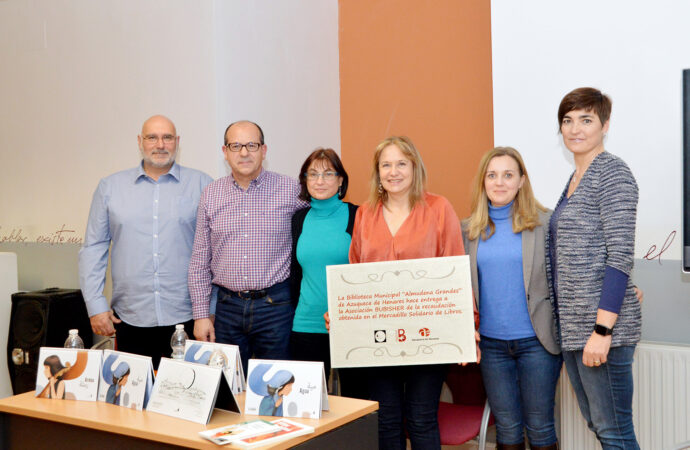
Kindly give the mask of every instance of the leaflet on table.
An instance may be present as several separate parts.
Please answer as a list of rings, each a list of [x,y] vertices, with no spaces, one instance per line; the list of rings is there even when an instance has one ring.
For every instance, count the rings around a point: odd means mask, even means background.
[[[445,257],[327,266],[328,307],[330,318],[330,331],[329,336],[332,367],[386,366],[470,362],[476,362],[473,302],[468,256]]]
[[[162,358],[158,370],[150,399],[145,410],[160,413],[203,424],[207,424],[215,407],[238,413],[239,407],[230,387],[230,380],[221,368]]]
[[[322,410],[328,410],[328,397],[324,371],[323,362],[270,360],[249,359],[248,368],[248,388],[246,393],[244,414],[271,416],[309,418],[320,418]]]
[[[199,435],[203,438],[211,441],[219,445],[225,445],[237,440],[282,430],[279,426],[265,420],[259,419],[255,420],[239,423],[200,432]]]
[[[98,350],[90,350],[42,347],[39,352],[38,367],[36,383],[36,397],[56,399],[63,399],[97,401],[98,387],[102,352]]]
[[[104,349],[98,400],[120,406],[141,410],[146,406],[152,390],[154,374],[151,357]]]
[[[302,435],[312,433],[314,432],[314,428],[310,426],[292,421],[283,418],[271,421],[271,423],[280,427],[280,430],[247,438],[240,439],[232,442],[232,444],[245,448],[250,448],[268,445],[277,442],[293,438]]]
[[[201,341],[187,340],[185,346],[184,360],[187,361],[202,364],[208,364],[212,352],[217,348],[225,354],[228,364],[225,370],[228,376],[232,381],[231,385],[233,393],[237,394],[246,389],[246,383],[240,358],[239,347],[235,345],[214,343]]]

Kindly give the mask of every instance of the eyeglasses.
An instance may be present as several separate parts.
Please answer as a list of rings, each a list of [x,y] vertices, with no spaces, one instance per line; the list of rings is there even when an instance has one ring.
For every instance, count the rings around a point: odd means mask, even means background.
[[[338,175],[338,173],[334,171],[329,171],[321,173],[315,172],[309,172],[304,174],[307,179],[311,181],[315,181],[319,178],[321,177],[322,178],[326,181],[333,181]]]
[[[248,152],[254,152],[258,151],[262,144],[254,142],[250,142],[245,144],[241,144],[237,142],[233,142],[235,143],[230,143],[225,146],[227,149],[233,152],[240,152],[245,146]]]
[[[152,135],[147,135],[143,137],[144,141],[149,144],[153,144],[157,143],[161,138],[164,144],[170,144],[175,142],[176,138],[176,136],[168,134],[166,134],[162,136]]]

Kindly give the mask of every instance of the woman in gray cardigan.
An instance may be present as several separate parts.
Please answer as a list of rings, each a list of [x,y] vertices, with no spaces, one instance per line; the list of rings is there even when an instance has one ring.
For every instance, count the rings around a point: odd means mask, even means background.
[[[496,147],[482,157],[474,184],[471,216],[463,223],[463,235],[471,263],[471,279],[479,310],[482,360],[480,366],[489,402],[496,421],[497,448],[505,450],[525,450],[525,428],[531,449],[552,450],[558,449],[554,416],[554,398],[561,367],[560,347],[558,343],[554,313],[545,262],[545,231],[548,226],[550,214],[534,197],[526,169],[519,151],[509,147]]]
[[[611,105],[610,98],[593,88],[579,88],[564,96],[558,111],[558,119],[565,146],[574,154],[575,170],[568,181],[551,218],[548,241],[554,289],[559,317],[563,358],[583,415],[605,450],[614,448],[638,449],[632,418],[632,401],[633,385],[632,368],[633,354],[641,333],[641,310],[630,279],[633,261],[638,188],[630,169],[621,159],[605,151],[604,138],[608,130]]]

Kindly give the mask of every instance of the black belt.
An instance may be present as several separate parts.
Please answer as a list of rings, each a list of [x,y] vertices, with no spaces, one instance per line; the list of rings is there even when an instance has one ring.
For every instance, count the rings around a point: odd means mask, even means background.
[[[287,281],[283,281],[265,289],[257,290],[250,290],[234,291],[226,288],[222,286],[218,286],[219,291],[227,295],[233,296],[247,300],[259,299],[265,297],[274,291],[285,286],[287,283]]]

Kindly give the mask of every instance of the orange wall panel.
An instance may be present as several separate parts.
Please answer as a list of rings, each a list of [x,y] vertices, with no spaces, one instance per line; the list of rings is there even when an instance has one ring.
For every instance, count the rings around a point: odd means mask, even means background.
[[[339,0],[340,93],[341,121],[341,155],[350,176],[349,200],[361,204],[367,197],[374,149],[381,140],[390,135],[407,135],[414,141],[421,153],[429,175],[428,190],[446,196],[453,204],[459,217],[468,216],[471,184],[480,156],[493,146],[490,8],[490,0]]]

